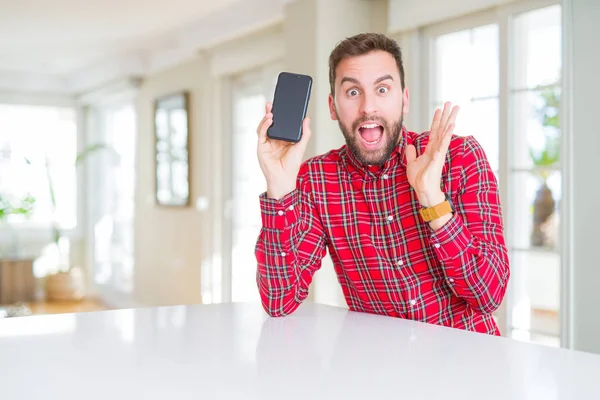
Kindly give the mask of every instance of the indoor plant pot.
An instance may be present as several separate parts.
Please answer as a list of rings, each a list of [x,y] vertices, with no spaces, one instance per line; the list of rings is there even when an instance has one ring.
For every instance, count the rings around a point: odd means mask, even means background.
[[[48,301],[77,301],[82,300],[85,296],[85,281],[82,269],[78,267],[73,267],[65,271],[59,271],[46,277],[46,296]]]

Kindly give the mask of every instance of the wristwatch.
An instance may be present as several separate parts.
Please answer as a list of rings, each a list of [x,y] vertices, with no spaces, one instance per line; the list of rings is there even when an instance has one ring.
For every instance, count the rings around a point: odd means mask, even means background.
[[[444,202],[441,203],[434,206],[420,209],[419,212],[422,218],[425,222],[429,222],[442,217],[446,215],[454,212],[454,206],[449,196],[446,193],[446,198]]]

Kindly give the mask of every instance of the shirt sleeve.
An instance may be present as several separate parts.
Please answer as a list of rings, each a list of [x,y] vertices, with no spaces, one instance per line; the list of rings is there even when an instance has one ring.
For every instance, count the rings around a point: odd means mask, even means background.
[[[451,220],[438,230],[432,233],[430,241],[438,258],[444,266],[447,283],[454,294],[462,298],[474,309],[481,313],[490,314],[500,306],[506,291],[510,274],[508,254],[503,235],[503,220],[497,181],[484,152],[479,143],[472,136],[464,139],[463,159],[460,163],[462,170],[460,188],[454,201],[455,212]]]
[[[258,264],[257,271],[257,282],[262,304],[266,312],[272,316],[283,316],[294,312],[308,295],[308,289],[314,274],[321,266],[322,260],[326,253],[326,236],[311,195],[307,170],[305,166],[300,171],[296,190],[279,200],[267,198],[265,193],[261,194],[260,199],[262,226],[255,248],[255,253]]]

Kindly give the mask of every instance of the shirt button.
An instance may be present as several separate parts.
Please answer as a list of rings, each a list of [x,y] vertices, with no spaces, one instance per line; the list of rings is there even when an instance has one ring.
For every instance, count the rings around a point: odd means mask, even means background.
[[[402,261],[401,259],[397,261],[397,265],[402,266],[404,264],[403,259]]]
[[[441,248],[440,247],[440,244],[438,243],[437,243],[433,246],[437,249]]]
[[[450,278],[448,279],[450,283],[453,283],[454,281],[454,279],[452,278]]]
[[[285,213],[284,212],[280,210],[279,212],[278,210],[278,215],[281,216]]]
[[[388,174],[384,174],[383,177],[383,179],[388,179],[389,178]]]
[[[292,205],[290,205],[289,209],[291,212],[294,208],[294,206]]]
[[[285,252],[281,252],[281,256],[284,257],[286,256],[286,253]]]
[[[390,221],[394,220],[393,219],[393,215],[392,217],[391,215],[386,218]]]
[[[410,301],[410,303],[412,306],[416,305],[417,301],[413,299],[413,300]]]

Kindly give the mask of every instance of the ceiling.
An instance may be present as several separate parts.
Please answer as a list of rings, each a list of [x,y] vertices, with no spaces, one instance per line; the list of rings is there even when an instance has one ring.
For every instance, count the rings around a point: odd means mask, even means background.
[[[0,90],[74,93],[84,91],[87,86],[97,85],[103,78],[98,75],[113,75],[117,72],[142,74],[150,72],[165,64],[161,62],[162,54],[167,54],[172,61],[196,53],[200,48],[209,46],[225,37],[229,37],[277,18],[283,13],[283,0],[51,0],[0,0]]]

